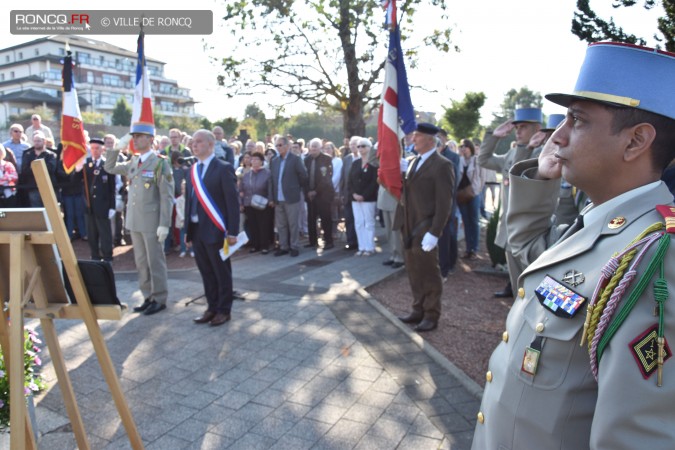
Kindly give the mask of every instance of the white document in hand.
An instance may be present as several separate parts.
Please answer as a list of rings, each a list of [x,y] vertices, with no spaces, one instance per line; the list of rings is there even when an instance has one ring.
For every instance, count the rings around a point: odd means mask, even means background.
[[[230,245],[227,255],[222,248],[219,252],[221,259],[224,261],[232,255],[239,249],[249,241],[249,239],[245,231],[241,231],[237,237],[237,241],[234,245]]]

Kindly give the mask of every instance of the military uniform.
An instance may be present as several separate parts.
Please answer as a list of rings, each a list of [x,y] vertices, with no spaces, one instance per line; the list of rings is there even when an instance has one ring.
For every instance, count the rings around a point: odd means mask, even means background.
[[[157,233],[159,226],[170,228],[174,194],[174,184],[171,167],[166,158],[159,157],[151,151],[145,160],[140,165],[141,155],[136,155],[126,162],[118,162],[118,150],[109,151],[104,167],[107,172],[128,177],[128,199],[126,213],[126,227],[131,233],[136,265],[139,272],[139,286],[146,299],[151,298],[160,304],[165,304],[168,294],[166,261],[163,249],[163,243],[158,242]]]
[[[115,177],[104,170],[105,159],[101,158],[94,162],[90,156],[85,162],[83,170],[86,177],[86,190],[84,194],[86,199],[87,227],[88,240],[92,259],[112,261],[113,257],[112,252],[113,248],[111,224],[109,212],[115,209]]]
[[[500,247],[505,248],[511,281],[511,285],[515,286],[518,276],[525,267],[520,265],[512,258],[508,242],[507,243],[506,215],[509,209],[509,171],[514,164],[525,159],[531,158],[532,150],[525,145],[520,145],[510,149],[505,155],[495,155],[494,152],[500,139],[488,131],[478,153],[477,158],[478,165],[486,169],[497,171],[502,173],[503,179],[501,187],[501,214],[495,239],[495,244]]]
[[[665,449],[673,448],[675,429],[672,425],[672,399],[675,393],[675,363],[666,359],[663,370],[663,386],[657,387],[655,341],[647,337],[660,318],[654,315],[655,303],[652,278],[633,309],[609,342],[598,365],[598,379],[593,378],[587,346],[580,346],[587,306],[591,299],[604,265],[650,225],[664,221],[653,205],[663,204],[672,205],[673,197],[663,183],[653,183],[628,192],[599,206],[595,213],[584,211],[584,227],[574,224],[577,232],[561,227],[551,227],[550,219],[558,200],[560,180],[537,181],[519,176],[538,165],[535,161],[525,161],[513,167],[511,181],[511,202],[508,219],[510,245],[515,258],[523,265],[535,260],[522,274],[517,285],[517,298],[508,316],[502,340],[490,359],[483,398],[473,443],[473,449],[634,449],[638,448]],[[571,319],[547,306],[545,292],[552,291],[551,284],[573,296],[586,298]],[[665,302],[665,342],[675,337],[675,306]],[[653,245],[637,266],[637,277],[617,307],[619,311],[655,253]],[[675,278],[675,266],[665,263],[665,278],[672,287]],[[675,248],[672,243],[666,254],[666,261],[675,259]],[[671,355],[666,344],[666,358]]]

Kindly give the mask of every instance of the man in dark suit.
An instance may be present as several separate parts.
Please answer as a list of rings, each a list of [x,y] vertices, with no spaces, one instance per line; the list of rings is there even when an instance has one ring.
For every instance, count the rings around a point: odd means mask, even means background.
[[[442,279],[447,279],[448,274],[454,271],[458,253],[458,245],[457,241],[458,233],[457,207],[456,200],[456,185],[454,191],[448,194],[453,196],[453,205],[448,223],[444,229],[439,242],[439,262]],[[441,128],[437,136],[441,145],[437,149],[441,155],[450,161],[453,165],[456,184],[458,184],[460,179],[460,159],[459,154],[451,150],[447,144],[448,140],[447,132]]]
[[[455,185],[455,173],[451,163],[436,152],[436,140],[435,136],[439,129],[432,124],[419,123],[413,137],[417,154],[407,169],[403,185],[402,199],[397,211],[394,229],[401,229],[404,245],[404,256],[413,296],[412,313],[399,319],[404,322],[416,324],[414,330],[420,332],[434,330],[437,326],[441,311],[442,280],[439,267],[437,243],[447,222],[451,211]]]
[[[299,256],[299,231],[298,216],[302,207],[301,194],[306,191],[307,181],[307,171],[300,157],[290,152],[290,140],[285,136],[278,136],[275,142],[279,155],[272,160],[270,164],[272,179],[270,185],[268,197],[275,208],[275,222],[279,236],[279,248],[273,255],[278,256],[290,253],[292,257]]]
[[[192,242],[198,268],[202,277],[208,306],[206,311],[201,316],[194,319],[194,323],[203,324],[208,323],[212,326],[219,326],[230,320],[233,297],[232,271],[230,258],[223,261],[220,255],[226,236],[228,245],[235,245],[239,231],[239,204],[235,172],[232,165],[214,156],[215,136],[209,130],[198,130],[193,136],[193,146],[194,156],[200,161],[192,168],[186,184],[185,225],[187,242]],[[209,209],[200,199],[193,183],[201,183],[203,189],[212,202],[213,208]],[[222,223],[218,226],[211,217],[221,217]]]
[[[104,170],[105,159],[102,155],[104,147],[104,141],[99,139],[90,139],[90,145],[91,157],[87,158],[83,167],[84,175],[84,190],[87,220],[87,234],[92,260],[103,260],[112,262],[113,258],[112,254],[113,248],[111,224],[110,220],[115,214],[115,175],[110,174]]]
[[[347,243],[344,250],[358,250],[358,245],[356,231],[355,229],[351,195],[349,195],[349,176],[352,164],[355,160],[359,158],[357,146],[361,136],[352,136],[349,142],[350,153],[343,157],[343,161],[342,174],[340,184],[340,192],[342,197]]]
[[[324,249],[333,249],[331,206],[335,193],[332,182],[333,168],[331,157],[321,152],[322,140],[315,138],[309,142],[309,152],[304,161],[308,174],[308,187],[307,198],[309,243],[305,247],[314,248],[318,247],[317,224],[317,219],[321,219],[321,227],[323,231]]]

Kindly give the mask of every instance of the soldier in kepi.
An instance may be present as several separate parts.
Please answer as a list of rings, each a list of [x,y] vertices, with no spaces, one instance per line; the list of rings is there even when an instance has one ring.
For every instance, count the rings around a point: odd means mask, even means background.
[[[165,309],[168,294],[167,279],[167,267],[163,247],[169,231],[174,197],[174,184],[171,167],[167,159],[157,155],[150,149],[155,135],[154,124],[136,123],[132,125],[131,133],[123,137],[106,158],[105,167],[106,172],[127,177],[129,183],[126,216],[126,228],[130,230],[136,266],[139,274],[139,286],[145,300],[141,305],[134,308],[135,312],[152,315]],[[137,154],[127,161],[122,162],[118,161],[118,153],[128,145],[132,138]]]
[[[672,195],[659,177],[675,156],[675,101],[673,95],[675,54],[632,45],[603,42],[590,45],[573,93],[545,95],[548,100],[568,108],[565,120],[554,133],[539,157],[517,163],[510,171],[511,198],[507,220],[509,244],[515,258],[527,266],[516,284],[517,297],[507,319],[502,339],[490,360],[473,442],[473,449],[670,449],[674,447],[673,402],[675,395],[675,369],[670,344],[675,342],[675,305],[671,297],[675,284],[675,246],[670,243],[671,233],[675,233],[675,208]],[[558,200],[561,178],[587,193],[592,202],[571,225],[558,227],[550,220]]]

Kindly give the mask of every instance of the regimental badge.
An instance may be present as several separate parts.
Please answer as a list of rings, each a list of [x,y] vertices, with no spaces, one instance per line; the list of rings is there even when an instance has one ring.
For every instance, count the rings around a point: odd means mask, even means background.
[[[658,325],[656,323],[628,344],[630,350],[641,372],[644,379],[649,379],[653,373],[657,372],[658,364],[658,346],[657,342],[658,334]],[[664,347],[664,363],[672,354],[666,339]]]
[[[150,188],[150,184],[151,183],[148,182],[144,183],[144,185],[145,189],[149,189]]]
[[[613,218],[608,224],[608,228],[611,229],[616,229],[621,227],[627,223],[626,218],[622,216],[620,216]]]
[[[664,217],[666,225],[666,231],[669,233],[675,233],[675,207],[663,205],[657,205],[656,208],[659,213]]]
[[[93,167],[93,163],[91,162],[89,162],[88,165],[89,168],[92,168]]]
[[[327,167],[324,166],[320,168],[320,170],[322,177],[325,177],[327,173]]]
[[[586,301],[586,298],[575,292],[553,278],[548,274],[535,290],[535,293],[541,305],[559,317],[568,318],[572,318]]]
[[[100,170],[99,169],[95,169],[93,172],[94,175],[97,176],[100,174]]]
[[[575,270],[569,270],[563,275],[562,281],[573,287],[575,287],[585,282],[585,277],[582,273]]]

